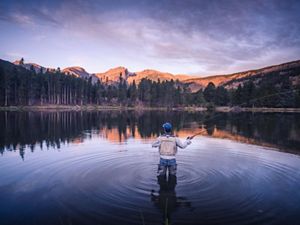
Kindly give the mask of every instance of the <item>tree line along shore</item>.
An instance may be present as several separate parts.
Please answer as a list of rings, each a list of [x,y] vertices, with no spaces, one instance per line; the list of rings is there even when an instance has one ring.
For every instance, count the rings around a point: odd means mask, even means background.
[[[172,80],[168,81],[154,81],[147,79],[142,79],[138,84],[134,81],[129,84],[121,75],[118,82],[111,84],[99,82],[92,82],[92,79],[84,79],[62,73],[58,68],[56,71],[37,72],[33,69],[29,70],[1,60],[0,67],[0,105],[1,109],[11,109],[15,108],[30,109],[61,108],[80,109],[89,108],[104,109],[109,108],[146,109],[150,108],[155,109],[188,109],[193,110],[206,109],[245,111],[266,111],[266,107],[271,110],[284,111],[288,108],[295,111],[300,107],[300,86],[293,85],[288,75],[282,76],[278,71],[263,77],[250,79],[234,88],[229,89],[222,86],[216,86],[211,82],[205,87],[196,92],[192,92],[187,84]]]

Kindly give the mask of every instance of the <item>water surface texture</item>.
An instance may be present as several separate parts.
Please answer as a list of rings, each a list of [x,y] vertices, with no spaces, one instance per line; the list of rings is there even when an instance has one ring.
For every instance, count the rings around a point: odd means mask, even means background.
[[[297,224],[300,220],[300,148],[300,116],[296,114],[224,114],[173,112],[108,112],[0,112],[0,149],[1,153],[0,160],[0,224],[129,224]],[[160,124],[168,120],[174,124],[174,133],[183,140],[188,136],[201,131],[202,135],[195,137],[191,145],[186,149],[180,150],[177,157],[178,169],[177,176],[166,179],[157,176],[157,164],[159,160],[157,149],[151,148],[151,143],[162,132]]]

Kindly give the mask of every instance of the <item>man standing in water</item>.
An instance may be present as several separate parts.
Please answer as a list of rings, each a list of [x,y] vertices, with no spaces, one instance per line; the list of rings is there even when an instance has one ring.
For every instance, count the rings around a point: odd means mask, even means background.
[[[159,148],[160,158],[160,162],[158,166],[158,174],[164,176],[166,175],[168,169],[169,175],[176,175],[177,168],[176,159],[177,147],[184,148],[186,148],[190,143],[191,145],[191,140],[187,139],[184,143],[181,142],[179,138],[177,138],[171,134],[172,130],[172,125],[168,122],[162,125],[165,133],[157,138],[157,139],[152,145],[152,147],[157,147]]]

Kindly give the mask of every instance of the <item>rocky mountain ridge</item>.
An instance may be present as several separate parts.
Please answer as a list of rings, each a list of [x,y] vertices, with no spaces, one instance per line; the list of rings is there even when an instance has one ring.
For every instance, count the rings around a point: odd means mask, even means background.
[[[261,76],[272,73],[273,72],[279,72],[282,74],[286,73],[290,70],[296,69],[300,68],[300,60],[296,60],[298,61],[294,61],[281,64],[277,65],[270,66],[259,69],[251,70],[224,75],[217,75],[205,77],[189,79],[184,80],[184,83],[191,83],[195,84],[199,87],[201,88],[206,87],[209,82],[213,83],[217,86],[222,85],[226,88],[230,89],[232,88],[236,88],[238,85],[243,83],[251,78],[258,77],[256,76]]]
[[[183,74],[177,75],[170,73],[149,69],[144,70],[139,72],[130,72],[127,68],[122,66],[110,69],[108,71],[100,73],[88,73],[84,68],[76,66],[72,67],[68,67],[61,70],[63,73],[71,75],[85,79],[91,78],[93,83],[96,83],[98,80],[106,84],[117,84],[121,78],[127,81],[130,85],[134,80],[137,85],[142,79],[149,79],[153,81],[164,81],[177,80],[182,83],[187,85],[191,90],[193,92],[206,87],[208,83],[212,82],[217,86],[221,85],[228,89],[235,88],[240,84],[242,84],[251,78],[262,76],[269,74],[273,72],[288,73],[288,71],[298,69],[300,68],[300,60],[299,60],[276,65],[270,66],[259,69],[245,71],[231,74],[210,76],[202,77],[192,76]],[[25,63],[20,60],[13,63],[16,65],[18,65],[30,70],[34,69],[36,73],[42,71],[44,74],[47,70],[51,72],[56,71],[55,69],[51,68],[47,68],[39,65],[35,63]],[[292,82],[296,84],[300,83],[299,75]]]

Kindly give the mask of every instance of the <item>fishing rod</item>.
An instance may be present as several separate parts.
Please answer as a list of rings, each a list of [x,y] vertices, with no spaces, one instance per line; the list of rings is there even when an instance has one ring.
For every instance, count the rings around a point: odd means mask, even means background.
[[[249,103],[253,103],[252,104],[256,101],[266,98],[278,95],[285,94],[293,92],[299,91],[300,89],[295,89],[293,90],[292,90],[281,92],[260,97],[251,99],[250,101],[249,99]],[[205,132],[207,132],[207,128],[206,130],[203,130],[197,133],[187,137],[187,140],[191,140],[195,137],[204,133]],[[220,116],[220,114],[217,115],[212,117],[205,121],[205,120],[202,122],[206,122],[210,120],[214,119],[218,116]],[[245,102],[235,106],[236,107],[240,107],[248,102]],[[202,129],[204,129],[203,126],[202,124]]]
[[[205,130],[206,125],[202,125],[201,129],[203,130],[192,135],[187,137],[187,140],[191,140],[195,137],[204,133],[205,132],[207,132],[206,128]]]
[[[207,131],[205,130],[202,131],[197,133],[191,136],[189,136],[188,135],[187,140],[191,140],[195,137],[204,133],[205,132]]]

